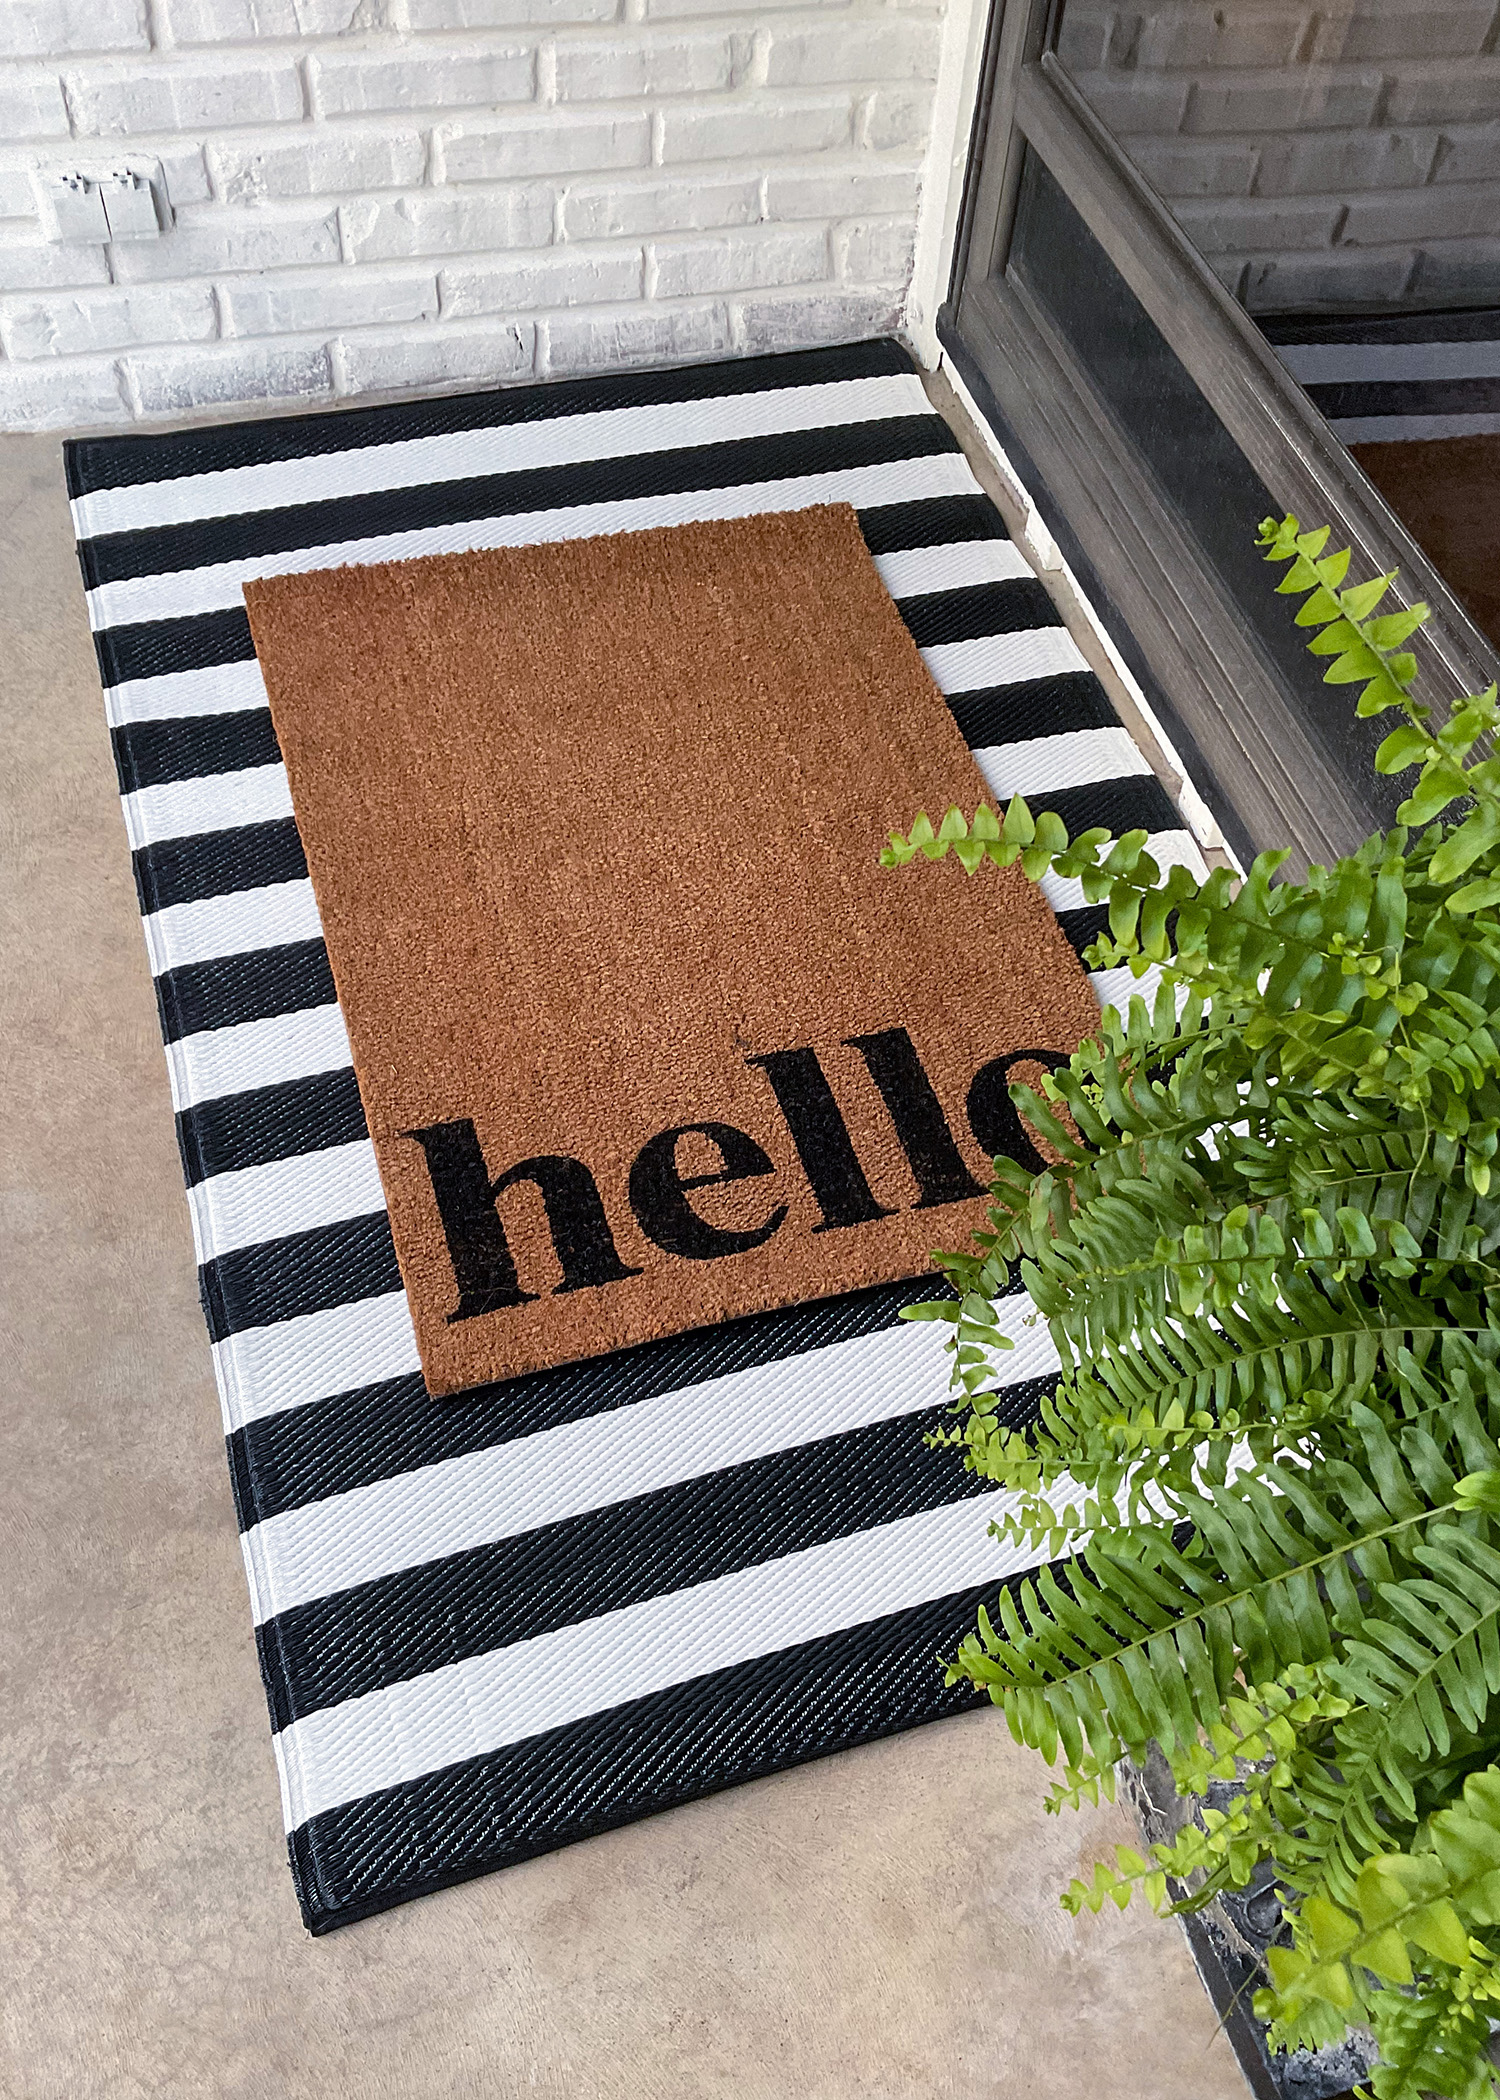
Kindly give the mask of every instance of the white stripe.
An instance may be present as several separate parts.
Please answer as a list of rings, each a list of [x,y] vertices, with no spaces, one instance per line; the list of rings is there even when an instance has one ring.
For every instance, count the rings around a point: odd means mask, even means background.
[[[1020,549],[1009,540],[984,540],[946,544],[889,553],[876,558],[875,565],[893,598],[903,599],[939,591],[1029,577],[1034,573]]]
[[[349,1068],[353,1060],[342,1011],[334,1001],[315,1007],[222,1028],[194,1032],[167,1045],[175,1108],[180,1111],[221,1096]]]
[[[941,691],[948,694],[1087,669],[1087,663],[1064,627],[1049,627],[932,646],[920,652]]]
[[[198,568],[107,583],[89,593],[90,620],[95,631],[118,624],[194,616],[239,607],[244,583],[253,578],[496,547],[525,545],[840,502],[866,506],[981,492],[962,454],[945,452],[912,459],[784,479],[474,520],[283,552]]]
[[[209,1177],[188,1190],[200,1263],[236,1249],[368,1215],[387,1208],[372,1145],[367,1138]]]
[[[1398,442],[1493,434],[1500,433],[1500,411],[1472,413],[1383,415],[1332,419],[1330,427],[1345,445],[1372,442]]]
[[[1317,343],[1277,345],[1278,355],[1295,378],[1304,385],[1335,383],[1388,382],[1500,377],[1500,338],[1459,342],[1383,343]]]
[[[104,690],[108,718],[113,726],[156,719],[178,719],[267,707],[267,695],[257,659],[246,659],[221,665],[127,681]]]
[[[368,1385],[414,1374],[421,1368],[405,1291],[395,1292],[237,1333],[212,1346],[227,1432],[250,1422]]]
[[[105,690],[111,724],[227,713],[267,707],[267,697],[258,661],[249,659],[219,666],[128,681]],[[1007,540],[985,540],[898,551],[877,558],[876,566],[894,597],[911,597],[934,591],[1027,577],[1033,573],[1019,548]]]
[[[155,975],[166,969],[323,936],[310,881],[303,879],[165,907],[143,920]]]
[[[1146,849],[1162,871],[1179,864],[1185,866],[1201,881],[1208,871],[1196,841],[1187,830],[1151,834],[1146,841]],[[1088,902],[1080,878],[1067,878],[1048,873],[1040,879],[1039,887],[1054,911],[1058,913],[1085,908]]]
[[[434,1464],[282,1512],[251,1528],[243,1539],[262,1619],[345,1589],[820,1439],[942,1405],[950,1399],[946,1323],[903,1323],[899,1326],[745,1369]],[[1000,1319],[1019,1346],[996,1360],[1004,1384],[1055,1374],[1059,1360],[1045,1325],[1024,1325],[1034,1312],[1028,1297],[1001,1300]]]
[[[1089,976],[1102,1009],[1112,1007],[1123,1015],[1134,997],[1142,998],[1148,1009],[1153,1008],[1161,980],[1161,970],[1153,964],[1139,979],[1135,978],[1128,966],[1092,972]]]
[[[1125,729],[1119,726],[1076,731],[973,749],[973,758],[996,799],[1008,800],[1013,795],[1040,795],[1091,783],[1150,773],[1150,766]]]
[[[122,798],[131,845],[136,848],[173,838],[289,817],[293,814],[289,782],[282,764],[192,778],[139,790]],[[1149,765],[1122,726],[1060,734],[975,750],[976,761],[997,792],[1030,794],[1102,779],[1149,773]],[[991,774],[994,768],[1003,782],[1003,791]]]
[[[701,1676],[992,1581],[1036,1562],[1033,1552],[992,1539],[988,1529],[1009,1505],[1009,1498],[994,1492],[868,1530],[537,1636],[308,1715],[274,1736],[289,1830],[328,1809]]]
[[[77,537],[162,526],[497,474],[569,465],[932,412],[919,378],[913,372],[586,413],[534,423],[508,423],[94,492],[74,500],[72,508]]]
[[[292,801],[285,767],[278,763],[155,785],[121,796],[127,829],[133,849],[193,834],[214,832],[293,816]]]

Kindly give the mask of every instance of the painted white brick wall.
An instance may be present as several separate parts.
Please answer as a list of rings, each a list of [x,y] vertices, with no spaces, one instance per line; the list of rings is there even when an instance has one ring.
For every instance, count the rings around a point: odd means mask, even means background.
[[[1068,0],[1060,51],[1079,84],[1231,290],[1254,312],[1418,309],[1500,303],[1500,3],[1490,0],[1180,0],[1157,6],[1121,6],[1117,0]]]
[[[0,428],[83,426],[286,398],[315,403],[376,392],[548,377],[638,362],[828,344],[899,326],[913,267],[945,30],[967,13],[961,0],[790,0],[753,12],[739,0],[0,0]],[[50,171],[104,172],[125,161],[162,164],[175,221],[159,239],[78,245],[48,242],[36,182]]]

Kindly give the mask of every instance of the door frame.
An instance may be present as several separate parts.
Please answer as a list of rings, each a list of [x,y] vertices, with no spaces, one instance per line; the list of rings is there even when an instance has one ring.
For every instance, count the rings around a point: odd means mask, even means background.
[[[1372,779],[1353,779],[1304,724],[1302,710],[1235,599],[1203,557],[1056,325],[1007,264],[1024,152],[1036,152],[1281,509],[1332,528],[1360,573],[1401,571],[1392,598],[1404,606],[1424,599],[1433,611],[1420,643],[1427,694],[1440,706],[1488,684],[1500,671],[1495,652],[1244,310],[1225,289],[1077,89],[1051,47],[1060,0],[993,0],[948,302],[939,316],[938,335],[960,373],[1036,476],[1032,492],[1049,526],[1134,639],[1153,697],[1211,777],[1200,783],[1253,848],[1291,843],[1302,860],[1330,861],[1385,820]]]

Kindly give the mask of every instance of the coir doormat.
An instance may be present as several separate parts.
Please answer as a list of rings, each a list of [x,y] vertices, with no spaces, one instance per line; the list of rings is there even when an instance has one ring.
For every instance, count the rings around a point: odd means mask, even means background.
[[[268,576],[849,502],[882,579],[993,793],[1024,792],[1082,827],[1145,828],[1160,859],[1192,845],[895,344],[875,345],[68,447],[69,485],[168,1058],[297,1892],[314,1932],[751,1777],[959,1710],[935,1667],[1015,1564],[986,1532],[995,1504],[921,1436],[944,1417],[947,1366],[936,1327],[898,1324],[900,1306],[932,1292],[925,1276],[771,1310],[441,1400],[427,1395],[326,949],[244,608],[244,584]],[[1022,1422],[1044,1391],[1055,1359],[1016,1295],[1003,1405]],[[1098,930],[1075,888],[1048,892],[1075,951]],[[993,938],[975,883],[973,944]],[[957,1211],[932,1210],[935,1243]]]
[[[370,1129],[429,1392],[445,1394],[742,1315],[917,1274],[938,1230],[961,1241],[984,1223],[983,1181],[997,1105],[1018,1051],[1067,1054],[1098,1020],[1094,994],[1045,901],[1016,867],[986,901],[994,936],[975,944],[972,901],[954,881],[894,882],[874,851],[898,803],[973,807],[986,785],[867,552],[853,508],[827,506],[629,534],[259,580],[244,592]]]

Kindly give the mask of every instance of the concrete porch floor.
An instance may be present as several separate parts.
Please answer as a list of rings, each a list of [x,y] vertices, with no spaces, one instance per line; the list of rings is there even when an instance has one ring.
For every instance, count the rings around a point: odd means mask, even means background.
[[[0,2004],[0,2093],[26,2100],[155,2100],[163,2096],[394,2100],[534,2094],[569,2100],[909,2100],[1237,2100],[1246,2090],[1175,1926],[1136,1914],[1069,1921],[1057,1891],[1128,1827],[1123,1812],[1045,1818],[1041,1764],[1014,1749],[997,1715],[973,1714],[736,1790],[312,1941],[293,1900],[161,1049],[55,440],[0,437],[0,812],[4,849],[0,1046],[4,1056],[0,1418],[0,1900],[8,1970]]]

